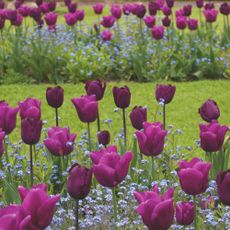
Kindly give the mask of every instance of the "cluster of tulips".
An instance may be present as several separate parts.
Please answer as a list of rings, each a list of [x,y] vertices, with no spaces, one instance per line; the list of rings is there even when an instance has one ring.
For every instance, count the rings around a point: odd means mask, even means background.
[[[110,9],[111,15],[105,16],[101,20],[100,16],[103,12],[104,4],[98,3],[93,6],[94,13],[98,16],[98,24],[94,24],[95,31],[100,34],[100,25],[107,29],[101,32],[101,36],[104,41],[108,41],[112,39],[112,33],[109,29],[113,27],[116,22],[119,26],[119,21],[123,14],[126,16],[132,14],[140,19],[140,26],[144,22],[148,28],[152,29],[152,35],[156,40],[163,39],[165,28],[167,28],[174,22],[173,15],[174,13],[172,9],[174,5],[174,0],[159,0],[155,1],[149,1],[148,7],[149,15],[147,15],[147,8],[144,4],[130,3],[126,3],[123,5],[112,5]],[[1,0],[0,3],[0,29],[3,29],[6,20],[10,21],[11,25],[15,26],[19,26],[23,23],[23,18],[32,17],[40,28],[43,26],[45,21],[50,30],[55,30],[58,18],[58,14],[54,12],[56,8],[56,1],[44,2],[41,0],[35,0],[37,7],[30,7],[23,4],[24,0],[15,0],[15,10],[11,9],[4,9],[5,3]],[[192,10],[192,5],[186,5],[175,12],[175,23],[177,28],[182,31],[187,28],[192,31],[197,30],[198,26],[198,20],[191,18]],[[78,10],[77,3],[70,0],[64,0],[65,5],[69,11],[64,16],[68,26],[72,27],[76,24],[84,20],[85,14],[84,10]],[[196,0],[196,5],[200,10],[200,24],[202,24],[202,11],[207,23],[211,24],[216,21],[218,12],[214,4],[209,2],[205,4],[203,0]],[[228,16],[230,12],[230,4],[226,2],[221,4],[219,10],[222,15],[224,15],[224,24],[229,31],[229,23]],[[156,16],[158,12],[162,12],[164,16],[160,24],[156,25]]]
[[[182,159],[179,163],[178,176],[182,190],[187,194],[193,196],[193,202],[184,200],[174,205],[174,188],[169,188],[165,193],[160,194],[158,187],[154,186],[151,191],[135,191],[134,196],[138,204],[136,211],[142,218],[144,224],[150,229],[168,229],[173,224],[175,213],[177,223],[184,226],[194,223],[195,230],[197,228],[197,195],[204,193],[208,187],[210,171],[212,179],[216,179],[218,196],[223,205],[230,205],[230,174],[228,161],[229,153],[223,150],[224,140],[228,127],[220,125],[217,121],[220,115],[220,111],[216,102],[209,98],[199,109],[200,116],[209,124],[200,124],[200,133],[201,147],[206,153],[208,161],[204,161],[196,157],[188,161]],[[116,224],[118,214],[116,189],[128,174],[131,162],[135,156],[131,151],[127,151],[127,144],[126,109],[130,106],[131,94],[128,86],[112,88],[115,105],[123,111],[123,129],[124,133],[123,140],[124,154],[119,153],[117,147],[113,145],[107,146],[110,142],[110,135],[107,130],[101,131],[99,115],[99,101],[103,98],[106,87],[106,83],[99,80],[95,80],[85,83],[86,95],[71,99],[80,120],[88,125],[88,150],[90,151],[91,167],[89,168],[78,163],[72,165],[69,170],[69,175],[67,179],[67,193],[76,200],[76,229],[79,229],[79,201],[85,198],[90,193],[91,183],[95,185],[96,181],[102,186],[112,189],[113,198],[114,220]],[[30,146],[30,166],[31,184],[30,189],[21,186],[17,187],[21,198],[21,205],[12,204],[0,210],[0,229],[8,230],[27,229],[45,229],[51,222],[60,195],[51,196],[47,195],[47,186],[43,184],[34,185],[33,164],[33,146],[39,142],[43,123],[41,119],[41,103],[38,99],[28,98],[24,101],[18,103],[18,108],[12,108],[3,100],[0,104],[0,154],[2,158],[5,151],[6,161],[10,162],[7,150],[7,138],[16,126],[16,118],[18,111],[21,118],[21,137],[23,142]],[[147,121],[147,108],[140,106],[135,106],[129,115],[131,123],[136,130],[135,135],[139,145],[140,153],[139,158],[151,158],[151,170],[149,181],[149,188],[155,176],[156,158],[163,153],[165,139],[167,135],[166,124],[166,105],[171,102],[176,91],[176,87],[172,85],[163,85],[157,84],[155,92],[156,100],[163,105],[163,124],[159,122],[152,123]],[[48,152],[57,157],[63,158],[69,155],[73,150],[76,134],[71,134],[69,128],[62,128],[58,126],[58,109],[62,106],[64,99],[64,90],[58,86],[53,88],[49,87],[46,92],[47,103],[56,110],[56,126],[49,129],[47,137],[43,142]],[[97,120],[98,131],[98,143],[105,147],[96,150],[91,141],[90,124]],[[8,167],[9,175],[8,180],[13,180]]]

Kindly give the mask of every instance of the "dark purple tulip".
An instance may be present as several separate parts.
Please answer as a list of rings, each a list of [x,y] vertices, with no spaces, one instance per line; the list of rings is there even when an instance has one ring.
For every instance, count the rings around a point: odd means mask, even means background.
[[[145,16],[146,12],[146,8],[144,4],[135,4],[135,9],[134,14],[139,18],[143,18]]]
[[[85,11],[83,10],[76,10],[75,14],[78,21],[80,21],[84,20],[85,15]]]
[[[137,131],[135,132],[138,142],[141,153],[142,153],[147,156],[156,156],[162,153],[164,147],[164,143],[167,132],[165,129],[164,131],[162,125],[160,122],[152,123],[144,122],[143,125],[144,130],[142,131]]]
[[[18,9],[21,5],[22,7],[23,2],[20,0],[16,0],[14,4],[15,8],[16,9]]]
[[[74,26],[77,22],[77,18],[75,14],[73,13],[68,13],[64,15],[65,19],[67,25],[72,26]]]
[[[37,6],[40,6],[43,2],[43,0],[35,0]]]
[[[62,156],[69,155],[73,150],[73,146],[76,136],[76,134],[70,134],[70,132],[69,128],[66,128],[54,127],[48,130],[48,138],[43,141],[44,144],[51,154],[55,155],[56,156]]]
[[[166,3],[169,8],[173,8],[174,4],[174,0],[166,0]]]
[[[226,126],[221,126],[217,121],[213,120],[212,120],[210,124],[206,125],[207,124],[200,124],[200,139],[201,143],[200,144],[202,149],[207,152],[215,152],[220,150],[224,142],[225,135],[228,130],[228,127]]]
[[[220,111],[217,104],[214,100],[210,99],[209,99],[204,103],[203,103],[201,107],[200,107],[198,111],[203,120],[208,121],[206,122],[211,122],[212,120],[216,120],[218,119],[220,115]]]
[[[155,96],[157,101],[159,102],[163,100],[164,104],[167,104],[171,102],[174,96],[176,90],[176,86],[174,86],[170,84],[162,85],[164,84],[158,84],[156,85]]]
[[[173,196],[174,190],[170,188],[169,190],[162,195],[160,195],[157,186],[153,188],[153,191],[141,192],[134,192],[135,199],[136,199],[139,204],[136,210],[141,216],[144,224],[148,227],[149,230],[165,230],[170,228],[170,227],[173,223],[174,215],[174,211]]]
[[[189,17],[191,15],[192,11],[192,5],[186,5],[184,7],[183,6],[184,16]]]
[[[163,38],[164,36],[164,27],[162,26],[154,26],[152,29],[152,37],[157,40],[159,40]]]
[[[32,118],[36,120],[39,120],[41,116],[41,101],[37,99],[31,98],[27,98],[25,101],[21,102],[18,103],[20,114],[21,119],[28,118]]]
[[[67,190],[70,196],[75,199],[78,200],[84,199],[89,193],[91,185],[92,177],[92,168],[90,169],[86,168],[86,167],[76,164],[74,165],[73,165],[69,171],[69,175],[67,181]]]
[[[230,170],[226,170],[228,171],[219,172],[216,179],[217,187],[218,194],[219,198],[224,205],[226,205],[230,206]]]
[[[114,101],[117,107],[120,108],[124,109],[125,108],[129,107],[131,98],[131,94],[129,89],[128,86],[121,87],[119,88],[115,86],[114,88],[113,86],[113,93]]]
[[[129,15],[132,11],[132,4],[128,3],[124,3],[126,4],[123,4],[123,8],[122,8],[124,16],[125,15]]]
[[[7,9],[6,13],[7,19],[11,21],[12,23],[12,21],[16,21],[17,19],[17,11],[15,10]]]
[[[197,29],[198,27],[198,20],[194,19],[188,19],[187,23],[188,25],[189,30],[193,31]]]
[[[113,16],[104,16],[101,22],[101,25],[106,28],[110,28],[113,27],[114,24],[116,20],[117,19]]]
[[[0,158],[3,154],[4,152],[4,144],[3,141],[4,143],[5,132],[3,132],[0,128]]]
[[[226,16],[228,16],[230,13],[230,4],[226,2],[224,3],[222,3],[220,7],[220,13]]]
[[[143,122],[146,122],[147,120],[147,109],[141,106],[135,106],[130,114],[130,118],[132,125],[135,129],[141,130],[143,127]]]
[[[55,30],[57,20],[58,16],[58,14],[53,12],[52,12],[45,14],[45,18],[44,16],[45,21],[48,26],[49,29],[51,30]]]
[[[4,1],[0,1],[0,9],[4,9],[5,7],[5,2]]]
[[[218,12],[217,10],[213,9],[205,9],[204,11],[204,15],[206,19],[206,22],[211,23],[215,22],[217,18]]]
[[[71,4],[72,0],[64,0],[65,6],[69,6],[67,5]]]
[[[50,1],[52,2],[48,2],[49,10],[50,12],[55,11],[56,7],[56,1]]]
[[[111,14],[117,19],[120,19],[122,14],[122,11],[120,5],[112,5],[111,9],[110,10]]]
[[[46,98],[47,102],[49,105],[50,106],[54,108],[58,108],[62,106],[64,99],[64,89],[62,87],[58,86],[54,87],[48,87],[46,91]]]
[[[176,18],[179,17],[184,16],[185,18],[184,11],[183,9],[180,9],[176,11]]]
[[[104,8],[104,4],[100,3],[95,3],[97,4],[93,5],[93,9],[95,14],[99,15],[102,14]]]
[[[30,11],[29,7],[22,5],[24,6],[20,6],[20,8],[18,10],[19,14],[20,14],[24,17],[25,17],[29,16],[30,12]]]
[[[196,5],[198,8],[202,8],[204,4],[204,0],[196,0]]]
[[[148,28],[152,28],[155,24],[155,22],[156,20],[154,16],[145,16],[143,20],[144,20],[145,23]]]
[[[16,26],[21,26],[21,25],[23,21],[23,16],[19,14],[17,14],[17,19],[15,21],[11,21],[11,25]]]
[[[101,131],[97,133],[98,143],[104,145],[102,146],[107,146],[109,144],[110,140],[110,135],[109,131],[105,130],[103,131]]]
[[[42,3],[39,7],[42,13],[45,14],[49,12],[49,3],[45,2],[43,3]]]
[[[165,16],[168,16],[172,14],[172,12],[171,8],[167,7],[169,6],[165,6],[161,9],[163,13]]]
[[[32,228],[24,228],[34,230],[43,229],[47,228],[50,224],[52,220],[56,207],[56,203],[60,200],[60,195],[49,196],[47,193],[47,188],[46,184],[38,184],[40,185],[35,185],[29,190],[23,186],[19,186],[18,189],[22,203],[22,207],[26,210],[27,215],[31,215]]]
[[[176,220],[179,225],[190,225],[194,221],[195,213],[194,203],[192,202],[181,202],[177,204],[176,209]]]
[[[96,100],[96,96],[94,95],[87,96],[89,95],[85,96],[81,96],[80,98],[75,98],[71,100],[74,105],[78,115],[79,119],[83,122],[90,123],[88,122],[93,122],[97,119],[98,113],[98,103]]]
[[[160,10],[159,7],[159,5],[155,2],[150,1],[148,6],[149,14],[155,16],[156,15],[158,10]]]
[[[73,2],[71,2],[71,3],[67,5],[69,13],[70,12],[71,13],[75,13],[77,9],[77,3]]]
[[[101,37],[104,42],[109,41],[111,41],[113,35],[112,32],[111,32],[107,30],[103,30],[101,33]]]
[[[12,108],[6,104],[2,104],[1,106],[0,104],[0,129],[5,132],[6,135],[8,135],[15,129],[16,125],[16,117],[19,110],[19,108]]]
[[[40,8],[36,8],[32,7],[34,8],[29,8],[29,15],[36,21],[38,21],[40,19],[41,21],[41,16],[42,18],[41,13],[41,8],[39,7]]]
[[[163,26],[168,27],[169,27],[171,23],[171,19],[170,18],[166,16],[166,17],[163,18],[162,21]]]
[[[37,144],[39,141],[41,133],[42,126],[43,124],[41,120],[37,120],[32,118],[23,118],[21,122],[21,137],[24,143],[30,145]]]
[[[96,100],[98,101],[102,99],[103,98],[106,87],[106,83],[105,82],[98,79],[97,80],[89,81],[87,81],[85,85],[85,89],[87,93],[87,95],[94,95],[96,96]]]
[[[176,18],[176,25],[178,29],[183,30],[186,28],[187,24],[187,20],[185,16],[179,16],[177,17]]]
[[[129,168],[131,160],[132,160],[132,152],[126,152],[122,157],[117,151],[117,150],[116,146],[110,146],[106,148],[99,151],[95,151],[90,154],[90,157],[93,163],[93,172],[98,182],[103,186],[107,187],[112,188],[116,186],[124,180],[128,173]]]
[[[19,230],[32,229],[36,230],[32,224],[32,219],[30,214],[20,205],[10,205],[6,207],[1,209],[0,210],[0,229],[5,230]]]
[[[190,162],[188,162],[184,160],[180,161],[179,166],[179,170],[178,174],[180,182],[181,187],[184,192],[189,195],[193,195],[194,196],[205,192],[208,186],[208,177],[209,171],[213,165],[209,162],[205,162],[197,158],[193,158]]]
[[[204,9],[214,9],[215,7],[214,3],[212,2],[208,2],[204,5]]]

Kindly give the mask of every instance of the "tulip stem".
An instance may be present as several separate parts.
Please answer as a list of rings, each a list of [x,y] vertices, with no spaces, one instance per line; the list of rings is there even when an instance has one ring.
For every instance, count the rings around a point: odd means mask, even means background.
[[[89,122],[87,123],[88,127],[87,125],[88,133],[88,143],[89,151],[91,151],[91,140],[90,127],[90,123]]]
[[[164,103],[163,108],[163,128],[165,131],[166,123],[166,106]]]
[[[11,163],[10,162],[8,154],[8,146],[9,138],[8,140],[7,135],[4,139],[4,146],[5,152],[5,156],[7,163],[7,165]],[[10,183],[11,181],[12,183],[12,178],[10,168],[10,166],[7,166],[8,170]]]
[[[193,196],[194,206],[195,217],[194,220],[194,229],[197,230],[197,211],[196,200],[196,196],[195,195]]]
[[[123,115],[123,123],[124,137],[124,144],[126,150],[127,144],[127,133],[126,124],[126,120],[125,109],[124,108],[122,109]]]
[[[116,187],[112,188],[113,200],[114,217],[115,225],[115,229],[117,229],[116,225],[117,221],[117,209],[116,194],[115,188]]]
[[[59,125],[58,116],[58,108],[55,108],[56,120],[56,127],[60,126]]]
[[[75,229],[78,230],[79,230],[79,201],[77,198],[76,203],[75,218]]]
[[[32,152],[33,154],[32,148],[33,150],[33,145],[30,145],[30,169],[31,183],[31,188],[33,185],[33,157]]]
[[[97,121],[98,133],[100,130],[100,123],[99,110],[98,112]]]

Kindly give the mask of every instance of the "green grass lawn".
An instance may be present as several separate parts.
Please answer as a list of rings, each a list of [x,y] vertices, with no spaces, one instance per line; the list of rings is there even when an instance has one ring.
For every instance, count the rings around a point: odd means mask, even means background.
[[[177,137],[177,143],[182,146],[188,145],[195,146],[195,140],[199,139],[199,130],[198,125],[202,121],[198,113],[198,108],[203,102],[209,98],[215,99],[221,109],[221,115],[219,121],[222,124],[229,125],[230,107],[229,93],[230,91],[230,81],[222,81],[204,81],[184,83],[176,83],[177,89],[174,100],[167,106],[167,125],[172,124],[176,130],[176,128],[183,130],[183,135]],[[112,124],[110,130],[113,140],[122,128],[121,111],[114,112],[115,106],[112,94],[112,88],[116,85],[122,86],[126,84],[130,87],[132,94],[131,106],[127,109],[127,115],[135,105],[143,105],[148,107],[148,121],[161,121],[162,119],[161,115],[156,115],[156,111],[161,109],[156,102],[154,94],[155,84],[153,83],[147,83],[121,82],[117,83],[113,82],[109,82],[106,90],[104,99],[100,103],[100,114],[102,125],[102,129],[108,129],[108,125],[103,123],[104,120],[109,118],[112,119]],[[18,101],[23,100],[27,97],[36,97],[42,101],[42,119],[48,122],[44,127],[49,127],[55,124],[55,118],[54,110],[47,105],[45,97],[45,91],[48,86],[43,84],[41,85],[18,85],[0,86],[0,100],[4,99],[12,106],[16,106]],[[65,91],[65,101],[60,110],[60,126],[68,126],[71,128],[71,132],[76,132],[78,135],[78,139],[80,139],[80,135],[85,131],[86,125],[80,122],[77,116],[75,109],[70,100],[72,98],[85,94],[84,84],[80,83],[76,85],[68,84],[61,85]],[[17,128],[12,134],[12,138],[15,142],[20,137],[19,120],[18,118]],[[128,127],[129,139],[130,145],[134,130],[131,126],[129,118],[128,119]],[[96,135],[96,122],[91,125],[93,135]]]

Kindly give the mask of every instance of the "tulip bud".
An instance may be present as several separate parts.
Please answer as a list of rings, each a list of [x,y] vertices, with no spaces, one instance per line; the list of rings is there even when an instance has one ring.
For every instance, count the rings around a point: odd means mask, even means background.
[[[191,15],[192,11],[192,5],[186,5],[184,7],[183,6],[184,16],[189,17]]]
[[[178,29],[183,30],[186,28],[187,24],[187,20],[185,16],[179,16],[177,17],[176,18],[176,24]]]
[[[226,16],[228,16],[230,13],[230,4],[226,2],[225,2],[221,4],[220,9],[220,13]]]
[[[205,9],[204,11],[204,15],[206,19],[206,22],[211,23],[215,22],[217,18],[218,12],[217,10],[213,9]]]
[[[114,88],[113,86],[113,93],[114,101],[117,107],[120,108],[124,109],[125,108],[129,107],[131,98],[131,94],[129,89],[128,86],[121,87],[119,88],[115,86]]]
[[[146,16],[144,19],[144,21],[146,25],[148,28],[152,28],[155,24],[155,20],[156,21],[154,16]]]
[[[168,16],[172,14],[172,12],[171,8],[167,7],[169,6],[164,6],[162,9],[163,14],[166,16]]]
[[[102,146],[107,146],[109,144],[110,140],[110,135],[109,131],[106,130],[98,132],[97,136],[98,140],[98,143],[104,145]]]
[[[99,15],[102,14],[104,6],[102,3],[96,3],[93,7],[94,13]]]
[[[120,5],[112,5],[111,9],[110,10],[111,13],[117,20],[121,18],[122,12]]]
[[[204,103],[203,103],[201,107],[199,109],[200,117],[201,115],[202,119],[208,122],[211,122],[213,120],[217,120],[219,118],[220,114],[220,112],[217,104],[214,100],[210,99],[209,99]]]
[[[189,19],[187,22],[189,30],[193,31],[197,29],[198,27],[198,20],[194,19]]]
[[[170,85],[171,84],[165,85],[157,84],[155,92],[155,96],[157,101],[160,102],[162,99],[165,105],[166,104],[167,104],[171,102],[174,96],[176,90],[176,86]]]
[[[204,0],[196,0],[196,5],[198,8],[202,8],[204,4]]]
[[[142,107],[143,106],[135,106],[130,114],[130,118],[132,125],[135,129],[141,130],[143,127],[143,122],[146,122],[147,120],[147,109]]]
[[[171,23],[171,19],[170,18],[166,16],[166,17],[163,18],[162,21],[163,26],[168,27],[169,27]]]
[[[85,11],[83,10],[76,10],[75,14],[78,21],[82,21],[84,19],[85,15]]]
[[[159,40],[163,38],[164,36],[164,27],[162,26],[154,26],[152,29],[152,37],[157,40]]]
[[[58,16],[58,14],[53,12],[49,12],[51,13],[47,13],[44,18],[46,23],[48,26],[50,30],[54,30],[55,29]]]
[[[77,18],[75,14],[73,13],[68,13],[64,15],[65,19],[67,25],[72,26],[74,26],[76,24],[77,20]]]
[[[85,85],[85,89],[87,93],[87,95],[94,95],[96,96],[96,100],[98,101],[102,99],[103,98],[106,87],[106,83],[103,81],[99,80],[96,80],[92,81],[87,81]]]
[[[113,27],[114,24],[116,19],[114,16],[104,16],[102,20],[101,25],[106,28],[110,28]]]
[[[27,145],[32,145],[38,143],[40,138],[42,126],[43,124],[41,120],[37,120],[30,118],[26,118],[21,121],[21,137],[24,143],[29,144]]]
[[[83,166],[81,166],[77,164],[76,164],[72,166],[69,172],[69,176],[67,180],[67,190],[70,196],[76,200],[83,199],[87,196],[90,190],[92,177],[92,169],[89,169]]]
[[[174,5],[174,0],[166,0],[166,3],[169,8],[172,8]]]
[[[146,12],[146,8],[144,4],[135,4],[135,7],[133,9],[133,13],[139,18],[143,18],[145,16]]]
[[[191,225],[194,220],[195,214],[195,210],[193,202],[180,202],[176,207],[176,220],[178,224],[183,225]]]
[[[46,91],[46,98],[47,102],[50,106],[54,108],[58,108],[62,106],[64,98],[64,92],[63,88],[59,87],[61,86],[57,86],[52,88],[50,87],[48,87]]]
[[[160,9],[157,3],[152,1],[150,1],[148,6],[149,14],[155,16],[156,15],[158,10],[160,10]]]
[[[71,3],[67,5],[68,9],[68,12],[71,13],[75,13],[77,9],[77,3],[74,2],[73,4],[71,1]]]
[[[219,198],[224,205],[226,205],[230,206],[230,170],[226,170],[228,171],[220,172],[219,172],[216,179],[217,187],[218,194]]]

